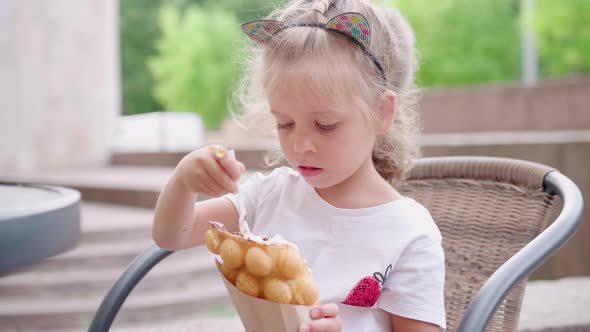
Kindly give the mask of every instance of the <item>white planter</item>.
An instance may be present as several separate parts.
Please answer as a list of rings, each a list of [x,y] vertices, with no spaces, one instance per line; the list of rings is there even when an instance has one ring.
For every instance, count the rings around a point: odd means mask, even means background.
[[[146,152],[184,152],[193,150],[205,144],[205,130],[204,125],[200,116],[193,113],[167,112],[157,112],[144,114],[121,116],[118,120],[117,128],[113,143],[113,151],[121,153]]]

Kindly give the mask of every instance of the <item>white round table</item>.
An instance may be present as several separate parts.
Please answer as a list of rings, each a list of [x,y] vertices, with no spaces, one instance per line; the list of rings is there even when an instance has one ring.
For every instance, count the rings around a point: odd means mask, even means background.
[[[35,263],[68,250],[75,246],[80,238],[80,195],[78,191],[62,187],[43,185],[0,182],[0,275],[13,269]]]

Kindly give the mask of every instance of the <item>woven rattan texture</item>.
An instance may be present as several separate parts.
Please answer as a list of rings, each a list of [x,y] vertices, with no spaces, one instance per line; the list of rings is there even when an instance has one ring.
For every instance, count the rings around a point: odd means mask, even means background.
[[[423,167],[418,169],[419,179],[409,179],[399,188],[403,194],[414,198],[429,210],[442,233],[446,260],[445,308],[447,312],[447,331],[455,331],[467,307],[483,284],[501,265],[543,230],[550,216],[553,197],[543,192],[542,188],[532,188],[530,178],[515,176],[526,179],[526,184],[519,185],[489,180],[463,178],[441,178],[439,171],[429,163],[428,168],[432,170],[434,179],[429,179]],[[496,311],[486,331],[516,331],[524,287],[523,282],[512,290]],[[502,176],[513,183],[514,176]],[[458,172],[445,172],[454,175]]]

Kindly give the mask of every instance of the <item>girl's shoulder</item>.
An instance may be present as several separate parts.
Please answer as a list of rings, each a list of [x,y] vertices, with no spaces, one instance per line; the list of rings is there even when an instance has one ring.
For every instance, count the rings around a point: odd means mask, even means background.
[[[428,209],[424,205],[410,197],[405,196],[396,204],[392,204],[391,213],[395,221],[396,226],[409,236],[415,238],[427,238],[433,242],[437,242],[441,240],[441,233],[433,217]]]

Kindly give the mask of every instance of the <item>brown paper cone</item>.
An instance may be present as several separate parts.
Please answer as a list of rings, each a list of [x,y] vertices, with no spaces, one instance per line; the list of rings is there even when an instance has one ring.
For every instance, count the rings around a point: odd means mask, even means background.
[[[233,303],[245,328],[246,332],[275,332],[280,331],[293,332],[297,332],[301,324],[311,320],[309,313],[310,307],[302,305],[281,304],[254,297],[246,294],[238,289],[229,281],[225,277],[220,270],[220,263],[216,260],[218,271],[225,285]]]

